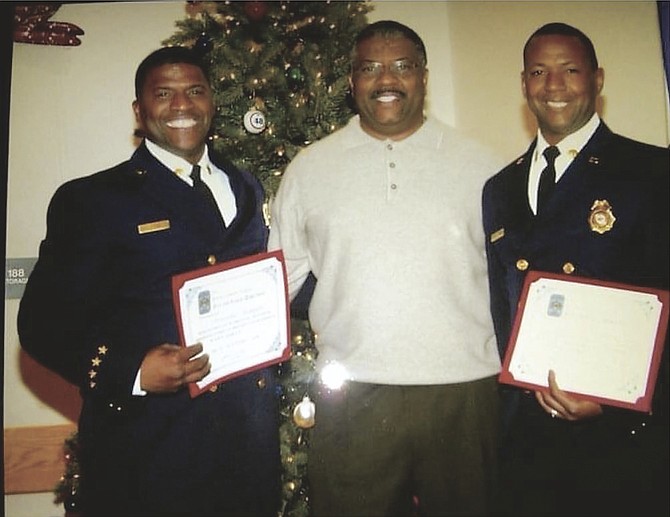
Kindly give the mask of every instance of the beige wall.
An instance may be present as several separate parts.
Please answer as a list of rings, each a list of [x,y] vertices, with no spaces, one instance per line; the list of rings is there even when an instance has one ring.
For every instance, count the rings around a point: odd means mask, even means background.
[[[562,21],[580,28],[592,39],[605,74],[601,114],[611,129],[643,141],[664,146],[668,145],[668,113],[665,100],[665,88],[656,2],[515,2],[447,2],[452,44],[462,47],[465,52],[454,52],[455,95],[457,99],[456,114],[457,125],[470,132],[480,134],[482,138],[504,150],[509,158],[514,158],[527,144],[528,138],[535,130],[520,91],[521,49],[529,34],[546,22]],[[509,155],[509,148],[518,150]]]
[[[533,131],[520,91],[521,48],[529,33],[547,21],[566,21],[583,29],[593,40],[606,73],[602,112],[611,129],[651,143],[666,145],[670,142],[655,2],[484,2],[470,1],[430,2],[375,1],[369,20],[395,19],[413,27],[427,42],[430,74],[428,107],[437,117],[475,135],[510,160],[525,150]],[[126,159],[133,150],[132,79],[137,62],[175,31],[174,21],[185,16],[185,2],[140,3],[72,4],[62,6],[53,19],[77,24],[85,30],[82,46],[65,48],[20,44],[14,45],[9,168],[7,231],[7,257],[34,257],[44,232],[46,206],[57,185],[70,178],[84,175]],[[58,424],[77,418],[78,402],[76,391],[20,353],[15,323],[18,301],[5,300],[5,384],[4,421],[6,427]],[[61,510],[52,504],[52,494],[5,496],[6,514],[10,517],[63,515]]]
[[[561,21],[578,27],[592,39],[605,74],[600,113],[613,130],[643,141],[664,146],[670,142],[668,117],[656,4],[652,1],[535,2],[531,1],[463,1],[405,2],[384,0],[373,3],[378,7],[368,16],[372,21],[384,18],[393,18],[408,24],[420,33],[427,46],[430,75],[428,104],[431,111],[441,119],[481,139],[511,161],[526,148],[536,129],[521,94],[522,48],[527,38],[535,29],[548,22]]]

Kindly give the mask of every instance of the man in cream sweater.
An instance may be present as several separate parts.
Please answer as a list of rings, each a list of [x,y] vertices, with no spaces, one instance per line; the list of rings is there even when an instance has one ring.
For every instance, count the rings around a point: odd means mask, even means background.
[[[495,476],[495,459],[499,408],[496,377],[500,364],[489,311],[485,255],[480,206],[482,184],[501,164],[487,150],[436,120],[423,117],[427,78],[425,46],[414,30],[395,22],[383,21],[368,26],[358,35],[352,55],[351,89],[359,113],[345,127],[302,151],[287,168],[273,207],[270,247],[284,250],[292,298],[297,294],[311,271],[318,280],[309,308],[310,323],[318,336],[317,372],[339,371],[346,382],[338,389],[315,382],[316,426],[313,431],[308,469],[313,515],[409,515],[418,502],[421,515],[488,513]]]

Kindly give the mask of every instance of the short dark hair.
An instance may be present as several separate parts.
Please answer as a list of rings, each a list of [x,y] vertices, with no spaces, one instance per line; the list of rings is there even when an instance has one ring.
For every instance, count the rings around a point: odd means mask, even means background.
[[[595,50],[592,42],[583,32],[576,28],[567,24],[559,22],[553,22],[544,25],[538,29],[529,37],[524,46],[523,51],[524,65],[528,48],[533,39],[540,36],[551,35],[559,35],[573,37],[577,38],[586,51],[589,60],[593,70],[598,69],[598,62]]]
[[[427,63],[427,55],[425,46],[419,35],[412,29],[398,22],[389,20],[382,20],[368,25],[359,32],[354,41],[354,47],[352,51],[352,60],[356,57],[357,49],[360,43],[370,38],[379,36],[384,37],[403,37],[413,42],[423,62],[424,67]]]
[[[176,46],[164,47],[154,51],[142,60],[138,67],[135,76],[135,94],[137,99],[140,98],[145,81],[150,71],[165,64],[171,64],[184,63],[196,66],[201,69],[206,80],[209,81],[209,72],[207,63],[202,58],[202,54],[187,47]]]

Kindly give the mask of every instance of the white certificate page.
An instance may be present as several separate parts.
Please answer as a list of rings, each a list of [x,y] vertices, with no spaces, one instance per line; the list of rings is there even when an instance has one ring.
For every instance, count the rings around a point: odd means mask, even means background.
[[[555,372],[558,385],[563,390],[633,404],[646,393],[663,306],[657,294],[549,278],[538,278],[530,283],[517,334],[507,369],[513,380],[539,386],[548,386],[548,373],[550,369]]]
[[[178,291],[179,303],[185,345],[203,343],[203,353],[208,354],[212,367],[210,373],[197,384],[200,389],[221,378],[280,358],[288,346],[286,281],[281,261],[277,257],[271,256],[258,261],[187,280]]]

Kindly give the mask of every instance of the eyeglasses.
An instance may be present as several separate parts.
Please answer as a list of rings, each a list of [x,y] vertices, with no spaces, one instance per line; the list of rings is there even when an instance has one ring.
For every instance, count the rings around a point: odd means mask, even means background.
[[[353,66],[354,72],[366,78],[375,78],[380,76],[384,70],[388,70],[388,72],[397,77],[406,77],[414,73],[421,64],[404,59],[394,61],[387,65],[379,62],[367,61]]]

